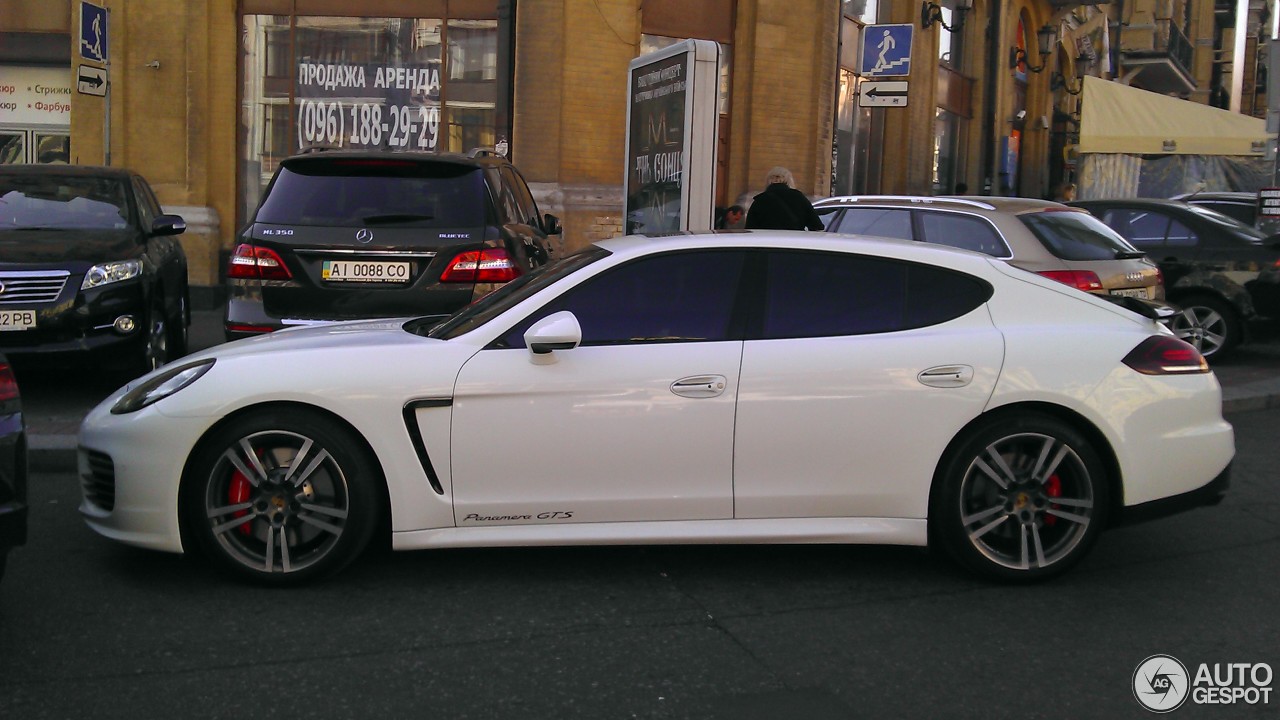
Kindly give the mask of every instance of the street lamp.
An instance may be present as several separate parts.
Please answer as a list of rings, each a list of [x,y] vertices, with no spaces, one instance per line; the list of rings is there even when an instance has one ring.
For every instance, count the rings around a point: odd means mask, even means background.
[[[1010,69],[1016,69],[1020,63],[1025,63],[1028,70],[1035,73],[1043,72],[1047,64],[1047,57],[1052,53],[1057,42],[1057,29],[1048,24],[1037,30],[1037,48],[1041,58],[1040,66],[1032,66],[1028,59],[1027,53],[1020,47],[1011,48],[1010,55]]]
[[[921,14],[921,29],[927,29],[934,23],[941,25],[943,29],[949,32],[954,32],[963,27],[965,13],[973,7],[973,0],[955,0],[954,9],[956,15],[954,26],[948,25],[943,16],[943,6],[931,0],[923,0]]]

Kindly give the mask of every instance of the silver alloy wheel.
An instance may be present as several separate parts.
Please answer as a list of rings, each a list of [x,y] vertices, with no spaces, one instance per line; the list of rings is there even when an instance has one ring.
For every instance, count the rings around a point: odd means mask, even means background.
[[[1227,341],[1229,330],[1227,319],[1214,308],[1201,305],[1192,305],[1187,307],[1173,319],[1171,328],[1177,337],[1195,346],[1205,357],[1209,357],[1221,350]]]
[[[333,551],[346,532],[350,498],[346,476],[334,456],[310,437],[286,430],[267,430],[246,435],[222,453],[210,472],[204,495],[204,514],[214,539],[230,559],[247,569],[265,573],[295,573],[322,561]]]
[[[959,493],[961,525],[975,549],[993,563],[1015,571],[1049,567],[1069,556],[1084,538],[1095,515],[1094,481],[1086,465],[1072,447],[1052,435],[1027,432],[1007,435],[991,443],[971,461],[964,474]]]

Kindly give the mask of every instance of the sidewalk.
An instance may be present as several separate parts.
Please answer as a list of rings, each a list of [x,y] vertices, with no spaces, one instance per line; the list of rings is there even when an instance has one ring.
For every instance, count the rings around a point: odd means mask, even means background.
[[[92,406],[111,393],[120,384],[115,378],[66,378],[42,374],[35,383],[25,383],[20,373],[29,443],[29,462],[32,469],[38,471],[74,471],[76,464],[76,435],[80,422]],[[1223,389],[1223,412],[1228,415],[1280,406],[1280,338],[1241,347],[1235,356],[1213,367]],[[190,335],[192,352],[223,342],[222,313],[220,309],[194,312]]]

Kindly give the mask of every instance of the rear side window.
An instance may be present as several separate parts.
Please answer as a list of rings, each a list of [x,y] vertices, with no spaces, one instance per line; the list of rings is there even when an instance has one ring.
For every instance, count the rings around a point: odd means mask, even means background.
[[[1161,214],[1145,210],[1121,208],[1110,208],[1105,211],[1102,221],[1138,248],[1150,248],[1163,246],[1167,229],[1169,225],[1169,218]]]
[[[924,241],[977,252],[995,257],[1008,258],[1012,254],[997,230],[987,221],[979,217],[949,212],[922,212],[920,216]]]
[[[764,339],[774,339],[855,335],[891,332],[939,324],[969,313],[987,300],[991,294],[990,286],[976,278],[934,266],[857,255],[809,252],[775,252],[769,254],[766,276],[766,294],[761,335]]]
[[[913,239],[910,211],[904,210],[877,208],[846,208],[836,228],[827,228],[833,232],[871,235],[909,240]]]
[[[1134,253],[1136,248],[1101,221],[1086,212],[1072,211],[1047,211],[1021,214],[1017,216],[1053,255],[1063,260],[1074,261],[1116,260],[1119,253]]]
[[[450,163],[426,163],[389,159],[332,159],[325,161],[294,162],[283,166],[269,188],[255,217],[258,223],[350,227],[380,225],[429,228],[477,227],[487,224],[488,192],[481,169]]]

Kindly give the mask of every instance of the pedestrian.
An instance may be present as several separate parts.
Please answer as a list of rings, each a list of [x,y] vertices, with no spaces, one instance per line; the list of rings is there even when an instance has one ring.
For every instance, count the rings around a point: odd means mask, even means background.
[[[755,196],[746,216],[746,228],[753,229],[809,230],[820,231],[824,229],[823,224],[806,196],[794,187],[794,178],[790,171],[782,167],[774,167],[766,176],[766,189]]]
[[[719,219],[716,225],[716,229],[730,229],[739,227],[744,215],[745,209],[740,205],[735,204],[728,207],[719,215]]]

